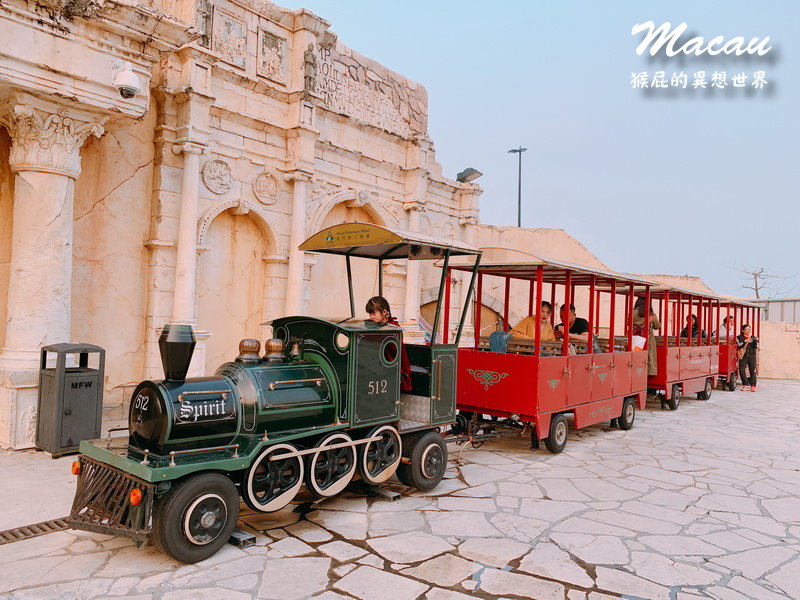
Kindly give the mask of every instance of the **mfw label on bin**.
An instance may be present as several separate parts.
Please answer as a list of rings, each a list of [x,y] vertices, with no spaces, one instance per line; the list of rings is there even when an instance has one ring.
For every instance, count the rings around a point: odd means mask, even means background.
[[[93,384],[93,380],[87,380],[85,381],[74,381],[70,382],[70,389],[87,389],[91,388]]]

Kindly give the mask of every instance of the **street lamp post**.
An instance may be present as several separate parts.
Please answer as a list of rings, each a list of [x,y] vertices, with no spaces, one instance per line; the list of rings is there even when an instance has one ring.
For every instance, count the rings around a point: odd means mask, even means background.
[[[508,150],[508,153],[517,153],[519,157],[518,170],[518,221],[517,226],[521,228],[521,167],[522,153],[528,149],[520,146],[520,147]]]

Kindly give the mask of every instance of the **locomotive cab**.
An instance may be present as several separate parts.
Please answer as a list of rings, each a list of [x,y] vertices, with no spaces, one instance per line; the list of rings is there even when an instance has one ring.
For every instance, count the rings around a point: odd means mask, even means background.
[[[272,322],[274,335],[291,347],[300,346],[303,359],[319,365],[333,374],[333,378],[341,391],[342,401],[338,408],[338,418],[352,427],[360,427],[398,420],[399,410],[397,402],[400,392],[400,362],[402,339],[402,328],[393,325],[375,326],[358,318],[328,319],[308,317],[285,317]]]
[[[306,317],[293,317],[277,320],[272,323],[277,336],[287,340],[297,337],[304,340],[304,354],[316,352],[315,348],[332,348],[344,356],[338,372],[345,388],[347,416],[353,427],[383,421],[396,421],[399,429],[410,441],[418,438],[409,434],[428,431],[436,427],[454,422],[455,418],[457,348],[468,311],[464,310],[452,344],[441,343],[436,333],[439,329],[440,317],[444,315],[444,330],[448,328],[449,302],[442,303],[449,260],[453,255],[473,259],[472,274],[464,304],[468,306],[480,260],[480,251],[468,245],[416,232],[403,232],[363,223],[346,223],[330,227],[315,234],[300,246],[300,250],[343,255],[347,262],[350,316],[341,320],[312,320]],[[386,324],[376,329],[376,324],[356,318],[350,263],[350,257],[378,259],[378,296],[383,292],[382,261],[387,260],[435,260],[442,266],[439,294],[430,343],[403,345],[402,328]],[[401,345],[406,350],[411,366],[412,389],[407,393],[401,393],[399,384]],[[320,326],[311,324],[324,322],[333,328],[322,333]],[[341,373],[349,374],[343,380]]]

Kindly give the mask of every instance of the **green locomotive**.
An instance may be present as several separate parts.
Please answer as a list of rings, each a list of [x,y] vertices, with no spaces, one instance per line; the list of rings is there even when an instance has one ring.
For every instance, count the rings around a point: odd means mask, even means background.
[[[195,342],[190,326],[166,325],[159,340],[165,380],[141,382],[132,393],[127,438],[83,441],[73,470],[79,478],[69,522],[73,528],[129,536],[141,544],[150,542],[177,560],[190,564],[210,557],[227,542],[236,526],[241,498],[254,511],[271,512],[288,506],[303,484],[317,497],[330,497],[342,491],[356,474],[367,483],[378,484],[395,475],[405,484],[424,490],[434,488],[442,479],[447,465],[447,449],[438,427],[455,421],[456,348],[464,321],[463,315],[455,344],[403,344],[402,328],[389,324],[381,326],[355,318],[350,256],[387,260],[408,259],[443,259],[442,282],[451,255],[474,255],[477,269],[480,252],[467,245],[418,234],[393,231],[370,224],[352,223],[333,226],[313,235],[300,249],[346,255],[351,315],[343,320],[295,316],[272,321],[274,339],[267,341],[263,356],[258,340],[242,340],[236,360],[221,365],[213,376],[186,378]],[[400,375],[402,348],[411,362],[411,391],[401,394]],[[438,308],[432,331],[437,331],[440,312]]]

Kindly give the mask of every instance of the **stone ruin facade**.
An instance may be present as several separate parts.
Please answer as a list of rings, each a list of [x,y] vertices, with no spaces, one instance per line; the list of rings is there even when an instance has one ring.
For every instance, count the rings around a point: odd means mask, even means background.
[[[191,374],[203,374],[235,355],[239,338],[269,336],[268,320],[287,314],[347,315],[346,284],[337,257],[305,254],[296,247],[317,229],[342,221],[365,221],[412,231],[428,231],[475,243],[481,187],[443,177],[427,132],[427,100],[424,88],[343,45],[325,20],[303,9],[290,10],[263,0],[3,0],[0,11],[0,253],[0,447],[31,447],[35,430],[40,347],[67,341],[89,342],[106,348],[105,418],[124,420],[127,397],[136,381],[162,377],[156,339],[164,323],[192,323],[199,339]],[[429,297],[437,276],[432,266],[387,264],[386,295],[410,335],[416,334],[421,298]],[[355,269],[356,297],[365,300],[376,292],[375,264],[365,262]],[[128,62],[142,88],[132,98],[122,98],[113,81]]]

